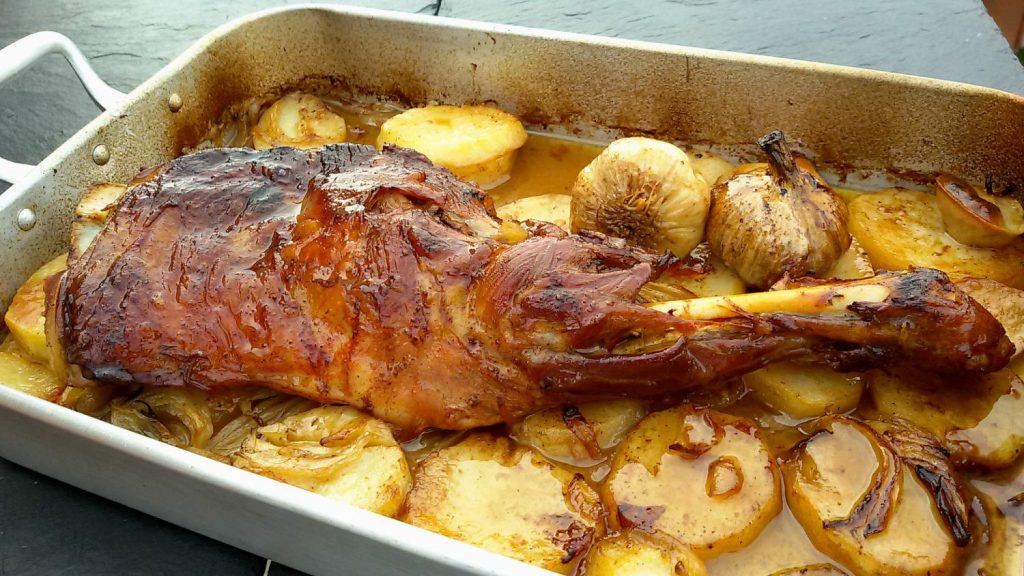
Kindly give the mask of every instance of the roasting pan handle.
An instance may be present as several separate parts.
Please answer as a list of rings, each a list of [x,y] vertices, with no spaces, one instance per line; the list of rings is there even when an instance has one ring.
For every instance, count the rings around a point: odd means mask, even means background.
[[[73,42],[64,35],[49,31],[44,31],[29,35],[0,50],[0,83],[16,75],[46,55],[56,52],[61,53],[72,66],[83,85],[95,102],[106,111],[118,104],[125,98],[125,94],[106,84],[95,72],[86,58]],[[0,180],[13,183],[25,176],[33,169],[33,165],[16,163],[0,158]]]

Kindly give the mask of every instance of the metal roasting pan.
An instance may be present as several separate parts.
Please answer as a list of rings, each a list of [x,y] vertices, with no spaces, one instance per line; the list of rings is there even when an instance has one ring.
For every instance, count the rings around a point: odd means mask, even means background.
[[[1024,183],[1024,97],[975,86],[829,65],[358,8],[301,6],[259,12],[219,27],[126,96],[104,85],[69,39],[49,31],[30,36],[0,51],[0,82],[48,52],[63,52],[93,97],[106,110],[34,168],[0,159],[0,178],[14,183],[0,198],[0,309],[5,309],[18,286],[42,263],[66,249],[74,204],[91,182],[129,180],[140,168],[170,160],[198,138],[227,105],[310,76],[334,77],[354,93],[378,95],[411,103],[489,101],[523,118],[532,128],[598,139],[638,132],[689,143],[744,147],[773,128],[782,128],[835,177],[865,178],[889,171],[908,181],[943,170],[977,181],[991,174],[1001,183]],[[0,456],[100,495],[225,542],[312,573],[433,574],[542,574],[542,570],[189,453],[0,386]]]

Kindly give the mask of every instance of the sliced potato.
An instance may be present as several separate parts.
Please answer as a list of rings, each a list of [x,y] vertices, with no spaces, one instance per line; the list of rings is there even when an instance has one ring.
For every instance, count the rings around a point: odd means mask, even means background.
[[[958,573],[963,555],[941,518],[929,489],[922,484],[914,472],[931,463],[907,465],[887,437],[861,422],[846,417],[828,417],[822,422],[818,432],[800,444],[793,458],[783,465],[788,505],[812,541],[821,551],[841,562],[859,576],[876,575],[906,575],[935,576]],[[956,494],[946,475],[938,484],[947,490],[943,495]]]
[[[67,263],[67,254],[62,254],[48,262],[33,273],[17,291],[5,316],[5,322],[12,336],[22,348],[36,361],[44,364],[49,362],[49,354],[46,340],[45,325],[45,280],[64,271]]]
[[[585,552],[597,534],[604,513],[598,495],[581,476],[555,466],[530,449],[516,446],[506,438],[476,432],[457,445],[440,450],[423,460],[416,468],[415,485],[408,497],[402,519],[414,525],[557,572],[566,573],[571,569],[571,562]]]
[[[785,574],[801,574],[801,569],[812,575],[832,574],[823,568],[832,564],[831,560],[814,546],[788,508],[784,508],[751,544],[734,552],[721,555],[708,561],[706,565],[710,574],[737,575],[775,576]],[[791,447],[792,442],[785,446],[780,446],[782,452]],[[770,441],[775,442],[777,438],[771,437]],[[835,574],[847,574],[840,571]]]
[[[585,403],[564,409],[550,409],[535,413],[511,427],[510,436],[518,442],[533,447],[549,459],[576,466],[589,467],[605,460],[605,452],[618,444],[629,429],[647,413],[646,404],[633,398]]]
[[[349,407],[324,406],[285,418],[278,423],[260,427],[252,432],[232,460],[232,465],[383,515],[392,516],[397,513],[412,484],[412,479],[404,454],[384,422]]]
[[[852,279],[867,278],[873,276],[875,273],[867,253],[857,240],[853,238],[850,246],[844,254],[838,260],[830,271],[822,276],[826,278],[843,279]]]
[[[1000,322],[1006,331],[1008,337],[1015,346],[1015,355],[1024,355],[1024,290],[1013,288],[996,281],[982,278],[965,277],[953,278],[955,284],[983,306]]]
[[[507,180],[518,150],[526,142],[527,134],[522,124],[515,116],[489,106],[460,106],[439,105],[410,109],[387,120],[381,127],[378,139],[378,147],[390,143],[416,150],[427,156],[431,161],[450,170],[458,177],[476,184],[482,188],[491,188]]]
[[[121,184],[109,183],[101,183],[93,186],[82,196],[75,208],[74,217],[71,227],[71,238],[69,259],[75,261],[87,250],[103,228],[109,215],[126,191],[127,187]]]
[[[65,383],[56,376],[45,366],[29,359],[27,355],[5,350],[0,352],[0,385],[6,386],[46,400],[53,401],[59,399],[65,387]]]
[[[985,544],[988,552],[984,556],[977,574],[982,575],[1015,575],[1024,574],[1024,507],[1022,503],[1024,491],[1024,466],[1018,466],[1011,474],[992,479],[974,479],[971,483],[987,520],[986,540]]]
[[[726,296],[746,293],[746,286],[736,272],[731,269],[718,257],[712,254],[707,243],[703,242],[690,252],[682,267],[668,269],[655,280],[643,286],[640,293],[645,302],[653,303],[687,299],[699,297]]]
[[[738,549],[750,543],[781,509],[781,487],[775,462],[752,421],[704,409],[696,409],[685,405],[649,415],[632,429],[619,447],[604,487],[603,496],[609,509],[615,511],[610,520],[615,527],[660,531],[678,540],[704,559]]]
[[[718,257],[714,255],[709,255],[705,263],[709,269],[707,273],[690,278],[684,278],[679,281],[681,285],[692,292],[698,297],[725,296],[746,293],[746,287],[741,278]]]
[[[876,269],[897,270],[915,266],[935,268],[947,272],[988,278],[1019,289],[1024,289],[1024,242],[1022,238],[1003,248],[983,248],[961,244],[945,233],[940,213],[933,195],[922,192],[897,189],[856,196],[849,204],[851,234],[862,244]]]
[[[779,362],[743,376],[744,383],[762,402],[792,418],[798,419],[822,416],[828,414],[848,412],[858,406],[864,387],[863,379],[857,374],[842,374],[826,366],[813,366],[797,364],[792,362]]]
[[[846,576],[846,572],[843,571],[831,564],[821,563],[784,569],[772,573],[768,576]]]
[[[727,179],[733,175],[735,168],[731,163],[716,155],[709,152],[698,152],[694,151],[689,154],[693,159],[692,164],[693,170],[702,177],[705,182],[709,187],[713,187],[717,184]]]
[[[552,193],[522,198],[497,208],[497,215],[504,220],[512,220],[521,222],[531,220],[549,222],[556,225],[564,230],[569,231],[571,195],[565,194],[556,194]]]
[[[1009,368],[991,374],[960,378],[953,382],[942,382],[933,375],[906,371],[894,372],[871,371],[867,376],[875,408],[883,415],[905,419],[934,434],[957,461],[995,468],[1008,466],[1016,461],[1024,446],[1024,418],[1019,417],[1024,411],[1024,382]]]
[[[347,138],[347,128],[345,120],[333,111],[317,96],[299,92],[292,92],[280,98],[262,113],[259,120],[252,130],[252,136],[254,148],[261,150],[279,146],[285,146],[304,149],[318,148],[328,144],[345,142]]]
[[[690,550],[673,539],[661,534],[652,534],[636,530],[627,530],[622,533],[601,539],[590,549],[577,572],[581,576],[707,576],[707,571],[702,560]]]

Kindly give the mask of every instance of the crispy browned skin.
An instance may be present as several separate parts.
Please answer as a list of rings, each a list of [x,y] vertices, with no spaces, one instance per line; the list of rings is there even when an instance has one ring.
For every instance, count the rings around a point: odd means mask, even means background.
[[[1005,364],[1012,349],[994,318],[934,272],[908,274],[890,302],[861,308],[856,320],[773,314],[710,322],[683,321],[636,303],[639,287],[679,263],[674,258],[653,255],[599,235],[569,235],[540,225],[521,243],[503,243],[500,222],[482,193],[410,150],[339,144],[314,153],[295,150],[211,150],[173,160],[130,189],[92,247],[71,264],[59,288],[55,326],[66,360],[91,379],[126,384],[186,385],[215,388],[256,383],[321,401],[354,404],[406,429],[475,427],[512,419],[541,408],[594,396],[662,394],[725,380],[783,358],[815,358],[837,364],[871,364],[901,357],[950,370],[993,369]],[[623,355],[610,350],[639,333],[672,336],[662,349]]]

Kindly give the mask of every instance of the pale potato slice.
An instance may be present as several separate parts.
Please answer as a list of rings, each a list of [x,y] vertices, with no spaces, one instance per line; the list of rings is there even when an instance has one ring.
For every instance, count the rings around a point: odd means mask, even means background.
[[[987,551],[976,573],[980,575],[1017,575],[1024,574],[1024,517],[1024,507],[1021,502],[1024,491],[1024,466],[1018,466],[1012,474],[996,479],[976,478],[971,483],[987,521],[986,539],[985,544]]]
[[[285,146],[304,149],[319,148],[329,144],[346,142],[347,136],[347,128],[345,120],[333,111],[317,96],[299,92],[292,92],[280,98],[264,111],[252,131],[252,136],[254,148],[261,150],[279,146]]]
[[[929,490],[914,475],[915,466],[902,464],[899,456],[881,435],[863,423],[845,417],[829,417],[808,440],[800,444],[793,458],[783,465],[788,505],[812,541],[821,551],[841,562],[859,576],[876,575],[901,575],[938,576],[958,573],[963,555],[939,516]]]
[[[46,400],[53,401],[59,399],[65,387],[65,383],[44,365],[40,364],[17,352],[5,350],[0,352],[0,385],[6,386]]]
[[[486,189],[496,186],[507,180],[518,150],[526,142],[527,134],[522,124],[516,117],[501,110],[487,106],[471,105],[460,106],[439,105],[410,109],[387,120],[381,127],[378,139],[378,148],[389,143],[419,151],[435,163],[451,170],[456,176]]]
[[[615,511],[610,520],[615,527],[660,531],[678,540],[704,559],[744,547],[752,541],[781,509],[781,488],[775,461],[760,436],[754,423],[746,419],[685,405],[652,414],[637,424],[620,445],[602,494],[609,509]]]
[[[700,152],[694,151],[689,154],[693,158],[692,165],[693,170],[701,176],[709,187],[713,187],[717,184],[727,179],[733,175],[735,168],[731,163],[712,153],[702,151]]]
[[[35,271],[17,291],[5,316],[5,321],[10,333],[20,346],[36,361],[44,364],[49,362],[49,353],[46,340],[45,325],[45,282],[50,277],[63,272],[66,268],[67,254],[63,254],[51,260]]]
[[[843,279],[855,279],[866,278],[874,276],[875,272],[866,251],[855,238],[852,238],[850,247],[847,250],[838,260],[830,271],[823,276],[824,278]]]
[[[741,278],[718,257],[714,255],[709,255],[705,263],[709,270],[706,274],[699,275],[692,278],[684,278],[679,281],[681,285],[699,297],[725,296],[746,293],[746,287]]]
[[[91,245],[105,225],[108,217],[127,189],[126,185],[111,183],[102,183],[93,186],[84,194],[75,208],[74,217],[71,227],[71,238],[69,259],[73,261],[78,259]]]
[[[581,576],[707,576],[707,571],[702,560],[690,550],[673,539],[662,534],[653,534],[635,530],[627,530],[621,533],[600,540],[590,549],[576,573]]]
[[[875,408],[883,415],[905,419],[934,434],[957,461],[993,468],[1004,467],[1014,463],[1024,447],[1024,397],[1024,382],[1009,368],[991,374],[960,377],[950,382],[941,382],[934,375],[905,371],[888,373],[876,370],[866,374]]]
[[[349,407],[323,406],[284,419],[277,423],[261,427],[252,432],[232,460],[233,465],[322,495],[326,497],[387,516],[395,516],[412,484],[412,478],[404,454],[384,422]]]
[[[911,266],[935,268],[947,272],[988,278],[1019,289],[1024,289],[1024,238],[1002,248],[984,248],[960,244],[945,232],[940,214],[933,195],[922,192],[896,189],[859,195],[849,203],[850,231],[866,250],[874,268],[889,270],[905,269]]]
[[[846,572],[843,571],[831,564],[820,563],[811,565],[783,569],[772,573],[768,576],[846,576]]]
[[[618,444],[630,428],[646,415],[648,409],[643,401],[632,399],[619,399],[585,403],[564,409],[550,409],[532,414],[511,427],[510,436],[518,442],[534,448],[548,458],[560,462],[583,467],[592,466],[605,460],[605,452]]]
[[[983,306],[1001,323],[1006,332],[1008,337],[1015,346],[1015,355],[1024,355],[1024,290],[1009,287],[999,282],[983,278],[963,277],[953,278],[955,284]]]
[[[542,221],[552,223],[566,231],[569,231],[571,196],[567,194],[544,194],[520,199],[497,208],[497,215],[504,220],[511,220],[521,222],[528,220]]]
[[[655,303],[689,299],[699,297],[726,296],[746,293],[746,286],[735,271],[731,269],[718,257],[712,254],[707,243],[702,242],[690,252],[681,269],[669,269],[654,281],[647,284],[641,289],[640,295],[647,303]]]
[[[557,467],[532,450],[514,445],[506,438],[477,432],[456,445],[440,450],[423,460],[416,468],[415,485],[408,497],[402,519],[409,523],[555,572],[568,573],[574,560],[585,551],[597,535],[604,513],[599,497],[582,476]]]
[[[861,375],[840,373],[826,366],[803,365],[791,362],[779,362],[743,376],[744,383],[762,402],[786,415],[797,419],[823,416],[827,414],[848,412],[858,406],[864,387]]]

